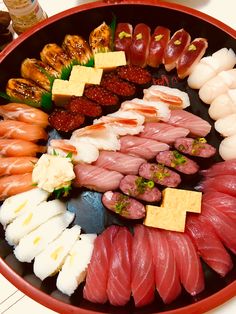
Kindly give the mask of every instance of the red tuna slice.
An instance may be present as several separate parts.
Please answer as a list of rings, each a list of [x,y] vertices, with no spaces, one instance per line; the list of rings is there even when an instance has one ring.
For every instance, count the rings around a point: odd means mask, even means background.
[[[132,236],[126,227],[121,227],[117,234],[112,246],[111,253],[111,257],[110,261],[108,279],[107,290],[107,294],[109,301],[112,305],[119,306],[125,305],[129,301],[131,293],[131,274],[132,256],[131,258],[132,250]]]
[[[83,293],[84,298],[94,303],[102,303],[102,304],[106,303],[108,299],[107,294],[107,286],[109,267],[110,260],[113,243],[115,237],[118,232],[119,228],[118,226],[111,226],[106,229],[103,233],[96,238],[92,255],[90,263],[87,270],[86,281],[84,288]]]
[[[201,171],[202,174],[207,177],[213,177],[221,175],[236,175],[236,160],[234,159],[232,160],[230,160],[219,162],[210,167],[209,169]]]
[[[169,244],[173,250],[179,273],[181,282],[187,292],[194,296],[203,291],[205,286],[204,283],[204,276],[200,259],[198,255],[192,240],[187,234],[183,233],[171,232],[167,232]]]
[[[200,60],[203,56],[208,46],[208,41],[204,38],[196,38],[187,46],[186,46],[184,50],[178,59],[177,62],[176,68],[177,68],[178,77],[182,79],[186,77],[191,74],[196,64],[198,64]]]
[[[210,205],[203,201],[202,206],[202,214],[213,227],[218,236],[226,247],[230,250],[235,254],[236,254],[236,222],[235,222],[229,217],[225,214],[218,210],[214,207]]]
[[[205,137],[211,130],[211,126],[208,122],[201,118],[191,113],[184,110],[178,109],[171,111],[171,116],[168,122],[170,124],[176,126],[183,127],[189,130],[191,134],[200,137]]]
[[[236,196],[236,176],[234,175],[219,175],[219,176],[211,178],[208,178],[201,183],[200,184],[199,186],[202,191],[206,193],[207,192],[212,191],[216,191],[224,193],[230,195],[234,197]]]
[[[143,23],[140,23],[135,26],[134,30],[131,44],[130,49],[130,63],[134,65],[139,65],[137,66],[145,67],[147,64],[147,60],[149,51],[150,39],[151,39],[150,30],[149,26]]]
[[[116,27],[115,33],[114,44],[114,49],[117,51],[124,51],[125,53],[127,62],[129,62],[130,58],[130,46],[132,41],[132,37],[133,29],[132,25],[128,23],[118,23]]]
[[[164,303],[168,304],[175,300],[179,296],[181,292],[181,287],[180,283],[179,274],[173,252],[167,238],[166,233],[161,230],[152,228],[147,228],[148,232],[151,249],[153,257],[153,261],[155,266],[155,278],[156,288],[160,295]]]
[[[132,279],[131,284],[132,292],[135,304],[136,307],[140,307],[151,303],[154,299],[155,284],[154,267],[151,250],[149,242],[148,233],[148,229],[142,225],[137,225],[134,229],[134,234],[132,250]]]
[[[166,70],[169,71],[175,68],[177,61],[184,50],[186,46],[188,46],[191,40],[190,34],[183,29],[180,29],[173,34],[171,38],[167,44],[164,52],[163,61]]]
[[[225,214],[236,222],[236,198],[230,195],[223,193],[215,191],[214,192],[212,191],[213,192],[208,192],[204,194],[203,195],[203,201],[217,209],[219,211],[220,211]]]
[[[158,67],[162,62],[163,64],[163,59],[164,51],[168,42],[170,38],[170,31],[168,28],[161,26],[157,26],[152,34],[149,49],[149,53],[147,61],[147,64],[152,67]]]
[[[139,158],[140,157],[131,156],[118,152],[102,151],[101,150],[98,158],[94,163],[95,166],[103,168],[110,170],[117,171],[123,174],[131,174],[136,175],[141,164],[145,162],[145,159]]]
[[[143,158],[147,160],[152,159],[156,156],[158,152],[168,150],[169,146],[165,143],[159,142],[155,140],[142,138],[137,136],[133,136],[127,135],[120,138],[120,143],[121,145],[120,152],[131,155],[136,156]]]
[[[192,239],[197,248],[198,253],[202,258],[209,266],[211,268],[216,272],[223,277],[232,269],[233,265],[232,261],[230,256],[219,239],[214,230],[207,220],[202,216],[188,215],[186,226],[186,232]]]
[[[151,139],[162,142],[167,144],[171,144],[175,142],[175,140],[181,137],[185,137],[189,134],[189,130],[187,128],[181,127],[176,127],[166,123],[162,122],[154,123],[156,122],[151,122],[149,123],[145,123],[144,126],[144,130],[138,135],[141,137]]]

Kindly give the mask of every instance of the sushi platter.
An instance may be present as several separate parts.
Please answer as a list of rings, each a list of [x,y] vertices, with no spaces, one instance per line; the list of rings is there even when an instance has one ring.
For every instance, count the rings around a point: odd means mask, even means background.
[[[178,5],[151,1],[122,1],[118,3],[95,2],[62,12],[37,25],[10,44],[0,56],[0,171],[0,271],[13,284],[38,302],[60,313],[182,313],[204,313],[232,297],[236,290],[236,128],[236,31],[203,13]]]

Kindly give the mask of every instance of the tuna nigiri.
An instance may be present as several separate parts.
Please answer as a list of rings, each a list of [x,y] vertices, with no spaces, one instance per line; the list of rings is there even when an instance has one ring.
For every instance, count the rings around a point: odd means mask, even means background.
[[[215,177],[221,175],[236,175],[236,159],[232,159],[232,160],[225,161],[216,163],[212,166],[206,170],[201,171],[201,172],[204,176],[208,178],[211,177]]]
[[[115,33],[114,44],[114,49],[118,51],[125,51],[126,59],[128,63],[130,59],[130,46],[132,41],[132,37],[133,29],[132,25],[128,23],[118,23],[116,27]]]
[[[221,192],[235,197],[236,195],[236,176],[234,175],[227,175],[222,174],[212,178],[208,178],[204,180],[204,181],[200,183],[199,188],[200,189],[206,193],[206,192],[214,190],[212,191],[216,191]]]

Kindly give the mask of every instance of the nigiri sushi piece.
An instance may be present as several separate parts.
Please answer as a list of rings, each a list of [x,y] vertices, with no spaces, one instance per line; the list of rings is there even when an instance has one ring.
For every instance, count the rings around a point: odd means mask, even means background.
[[[8,103],[8,104],[0,106],[0,115],[5,119],[15,120],[40,126],[44,128],[49,125],[48,118],[48,114],[39,109],[33,107],[25,104],[17,103]]]
[[[231,136],[236,134],[236,113],[228,115],[227,116],[219,119],[215,122],[214,126],[217,132],[218,132],[224,137]]]
[[[185,127],[173,126],[169,124],[165,123],[154,123],[150,122],[152,123],[145,123],[143,132],[142,132],[138,135],[143,138],[151,139],[168,144],[172,144],[177,139],[181,137],[185,137],[189,134],[189,130]]]
[[[144,100],[160,102],[168,105],[170,109],[184,109],[190,106],[190,103],[188,94],[176,88],[171,88],[167,86],[155,85],[153,85],[147,89],[143,89],[144,95]]]
[[[45,250],[44,250],[38,255],[35,258],[33,266],[33,270],[35,275],[42,280],[58,272],[63,265],[67,256],[75,243],[77,239],[79,239],[81,228],[78,224],[70,228],[65,229],[59,237],[48,245]]]
[[[213,156],[216,152],[216,148],[209,144],[208,144],[206,140],[203,138],[197,138],[195,139],[186,137],[184,138],[179,138],[175,140],[174,146],[176,149],[182,153],[187,154],[192,156],[196,156],[204,158],[208,158]]]
[[[107,287],[107,294],[110,304],[117,306],[121,306],[126,304],[129,301],[131,293],[131,280],[132,258],[132,235],[126,227],[120,227],[119,231],[118,231],[111,248],[110,264],[109,265]]]
[[[205,53],[208,46],[208,41],[204,38],[196,38],[187,46],[186,46],[179,58],[178,58],[176,67],[178,76],[181,79],[183,79],[189,75],[193,70]]]
[[[207,202],[203,202],[202,205],[202,214],[211,225],[214,229],[220,239],[227,248],[235,254],[236,252],[236,222],[225,214],[218,210],[212,205],[208,204]]]
[[[69,155],[67,154],[72,154],[71,158],[74,164],[75,163],[76,164],[80,162],[87,163],[91,163],[97,160],[97,159],[99,155],[99,151],[95,145],[81,141],[79,140],[81,139],[77,138],[72,141],[73,140],[59,139],[54,139],[50,141],[50,144],[47,149],[48,154],[52,154],[53,155],[55,153],[63,157],[65,157]]]
[[[79,141],[88,143],[92,144],[100,150],[100,149],[107,150],[119,150],[120,148],[120,144],[117,136],[116,133],[106,126],[105,127],[105,123],[99,123],[97,124],[92,125],[82,128],[81,128],[73,132],[71,137],[70,140],[76,142],[79,138]]]
[[[31,207],[20,216],[15,219],[12,223],[7,226],[5,234],[6,239],[10,245],[17,245],[22,238],[29,233],[44,223],[49,219],[57,215],[65,213],[66,207],[64,203],[58,200],[47,201],[41,202],[38,206]]]
[[[143,125],[145,121],[145,117],[141,114],[131,111],[125,111],[119,110],[115,112],[110,114],[106,115],[106,117],[118,118],[129,119],[136,120],[137,125],[139,126]]]
[[[5,226],[11,222],[16,218],[29,210],[29,209],[34,207],[45,201],[46,201],[50,194],[46,191],[38,188],[35,188],[29,191],[20,193],[16,195],[12,196],[8,198],[3,202],[1,207],[0,210],[0,221],[3,226]]]
[[[213,120],[217,120],[221,118],[223,118],[231,114],[232,114],[236,113],[236,89],[230,89],[224,94],[222,94],[216,97],[211,104],[209,108],[208,112],[210,116]]]
[[[73,212],[66,211],[66,212],[55,216],[51,218],[47,221],[31,232],[22,238],[19,243],[14,249],[14,253],[17,259],[22,262],[26,262],[30,263],[36,256],[46,249],[47,245],[54,240],[61,234],[64,229],[66,229],[73,220],[75,216]]]
[[[187,32],[182,28],[174,33],[168,42],[164,51],[163,61],[166,71],[170,71],[176,67],[177,61],[184,50],[186,46],[188,46],[191,40],[191,37],[188,32]]]
[[[34,188],[32,180],[32,173],[26,173],[22,174],[5,176],[4,176],[0,178],[0,200],[3,200],[16,194],[28,191]]]
[[[130,57],[130,46],[132,41],[133,27],[131,24],[127,23],[117,23],[114,40],[114,49],[117,51],[124,51],[125,53],[127,62],[129,63]]]
[[[206,177],[208,178],[211,177],[215,177],[221,175],[236,175],[236,159],[231,159],[233,160],[222,161],[224,162],[218,162],[209,168],[205,170],[202,170],[201,173],[202,174]]]
[[[188,84],[191,88],[200,89],[207,81],[211,79],[219,73],[219,72],[229,70],[233,68],[236,63],[236,56],[234,52],[231,48],[229,49],[225,48],[221,48],[210,56],[205,57],[201,59],[199,63],[195,66],[193,72],[189,75],[188,80]]]
[[[163,57],[166,46],[170,39],[170,31],[168,28],[161,26],[157,26],[152,34],[149,48],[149,52],[147,62],[148,65],[152,67],[157,67],[161,64],[163,63]]]
[[[110,264],[112,247],[116,236],[120,228],[120,227],[113,225],[104,230],[95,240],[94,243],[94,247],[92,255],[90,262],[88,266],[85,287],[84,285],[83,295],[85,299],[90,301],[94,303],[99,303],[103,304],[107,302],[108,298],[107,293],[107,288],[108,276]]]
[[[232,69],[227,71],[222,71],[202,85],[202,86],[199,91],[199,96],[202,101],[207,104],[211,104],[216,97],[227,92],[230,89],[236,88],[236,69]]]
[[[168,150],[170,146],[165,143],[159,142],[155,140],[142,138],[142,137],[127,135],[120,138],[120,142],[121,146],[120,152],[126,154],[139,157],[147,160],[152,159],[156,156],[158,152]]]
[[[72,295],[79,285],[80,283],[84,281],[86,276],[87,268],[90,262],[94,246],[94,242],[96,238],[96,234],[82,234],[78,240],[77,239],[75,243],[66,258],[61,270],[58,275],[56,283],[58,290],[69,296]]]
[[[141,99],[136,98],[131,100],[126,101],[121,104],[121,110],[128,111],[134,111],[145,116],[145,120],[146,122],[153,121],[158,121],[160,120],[166,122],[170,117],[170,111],[167,104],[161,103],[162,102],[149,101]]]
[[[90,49],[91,47],[93,53],[106,52],[111,51],[112,47],[112,34],[111,27],[104,22],[94,29],[92,31],[89,36],[89,41]]]
[[[35,142],[39,140],[46,140],[48,136],[46,131],[40,126],[36,125],[31,125],[31,124],[19,121],[5,120],[1,121],[0,122],[0,138],[19,139],[28,141]]]
[[[233,265],[232,261],[230,256],[219,239],[211,225],[207,221],[204,217],[200,216],[188,215],[186,226],[186,232],[192,239],[197,248],[198,252],[203,260],[216,272],[223,277],[232,269]]]
[[[151,303],[154,299],[155,283],[154,263],[152,257],[151,249],[148,236],[148,231],[146,227],[140,224],[134,227],[134,234],[132,248],[132,264],[131,287],[132,293],[136,307],[141,307]]]
[[[35,165],[38,159],[39,158],[32,157],[28,156],[30,157],[8,157],[0,158],[0,176],[5,175],[12,175],[28,173],[32,172]]]
[[[210,123],[209,123],[203,119],[191,113],[184,110],[178,109],[171,111],[171,116],[168,122],[170,124],[174,126],[184,127],[185,128],[189,130],[191,134],[200,137],[204,137],[211,131],[211,127]]]
[[[109,170],[119,172],[123,174],[132,174],[134,175],[138,173],[138,170],[142,163],[146,162],[143,158],[132,156],[118,152],[100,151],[100,153],[98,159],[92,164],[95,166]]]
[[[183,233],[171,232],[167,232],[168,241],[174,253],[178,271],[179,271],[180,280],[187,292],[194,296],[198,294],[203,291],[205,287],[203,269],[198,255],[194,245],[191,239],[187,234]]]
[[[236,159],[236,153],[235,149],[236,141],[236,134],[229,136],[222,140],[219,147],[219,153],[223,160],[227,160]]]
[[[0,139],[0,155],[10,157],[15,157],[32,156],[36,156],[37,153],[42,153],[46,151],[46,147],[44,146],[38,145],[32,142],[19,139]]]
[[[152,256],[155,269],[155,282],[156,288],[162,299],[165,304],[168,304],[175,300],[181,293],[181,286],[180,282],[179,273],[173,251],[169,243],[166,233],[159,229],[153,228],[147,228]]]
[[[200,190],[206,193],[206,192],[214,190],[220,192],[225,193],[227,194],[235,197],[236,195],[236,176],[234,175],[227,174],[223,174],[212,178],[207,178],[202,182],[201,182],[199,186]]]
[[[93,165],[83,164],[77,164],[74,168],[74,170],[76,177],[73,183],[75,187],[86,187],[99,192],[105,192],[109,190],[116,190],[119,186],[120,182],[123,177],[123,176],[120,172],[107,170]]]
[[[131,64],[139,66],[144,67],[147,65],[147,60],[149,52],[149,48],[151,37],[150,30],[151,32],[150,27],[143,23],[140,23],[135,26],[130,47],[130,62]]]

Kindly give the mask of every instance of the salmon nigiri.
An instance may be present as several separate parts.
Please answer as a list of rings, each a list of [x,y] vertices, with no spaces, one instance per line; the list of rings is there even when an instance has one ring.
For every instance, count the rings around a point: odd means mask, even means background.
[[[22,140],[18,139],[0,139],[0,155],[1,155],[9,157],[14,157],[31,156],[35,156],[38,152],[42,153],[46,151],[46,147],[38,145],[29,141]]]
[[[35,165],[38,159],[34,157],[26,156],[28,157],[10,157],[0,158],[0,176],[5,175],[20,174],[32,172]]]

